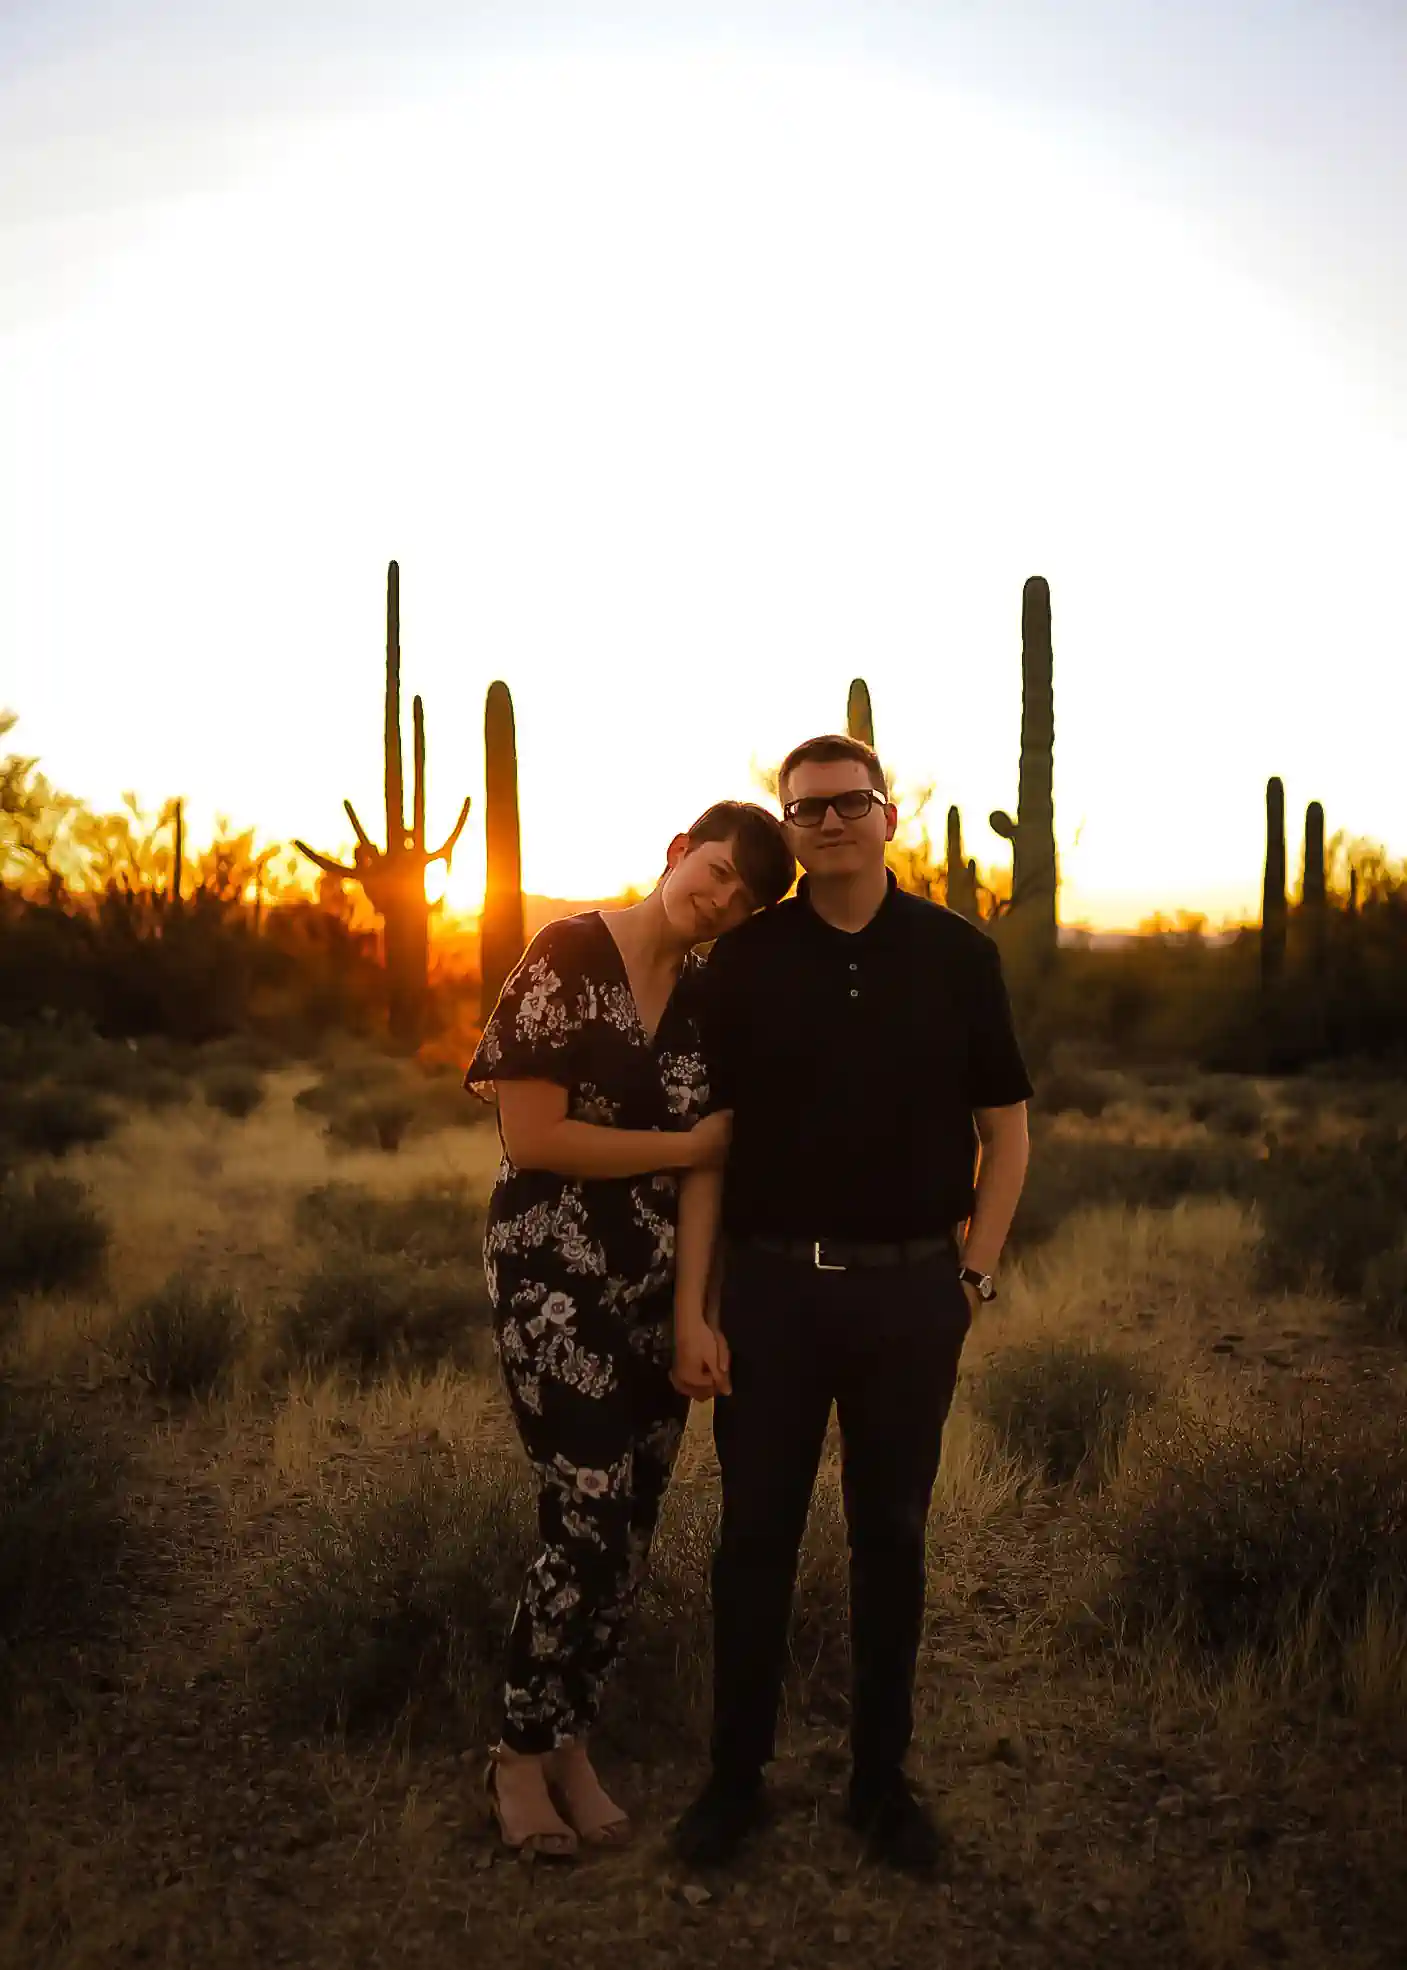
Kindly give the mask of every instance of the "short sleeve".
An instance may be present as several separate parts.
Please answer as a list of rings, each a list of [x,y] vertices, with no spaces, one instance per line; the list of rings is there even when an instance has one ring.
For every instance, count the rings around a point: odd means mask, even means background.
[[[975,959],[969,1030],[967,1098],[971,1109],[1011,1106],[1029,1099],[1034,1091],[1019,1046],[998,948],[991,938],[981,933]]]
[[[496,1081],[538,1079],[569,1086],[573,1082],[586,1015],[579,962],[569,930],[559,924],[549,924],[534,938],[505,983],[464,1077],[464,1088],[484,1099],[492,1099]]]

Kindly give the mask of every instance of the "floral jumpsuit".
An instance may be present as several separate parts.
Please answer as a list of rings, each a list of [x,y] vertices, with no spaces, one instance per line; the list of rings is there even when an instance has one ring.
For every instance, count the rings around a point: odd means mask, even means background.
[[[591,1180],[515,1168],[505,1150],[488,1206],[484,1255],[497,1352],[517,1426],[537,1476],[540,1548],[526,1575],[509,1639],[502,1736],[515,1751],[544,1752],[589,1728],[640,1582],[689,1403],[669,1383],[677,1178],[670,1172]],[[708,1088],[696,1017],[701,964],[690,956],[653,1039],[647,1040],[618,947],[598,911],[552,922],[534,940],[505,985],[465,1077],[465,1086],[490,1097],[494,1081],[541,1078],[568,1088],[567,1119],[632,1130],[689,1128],[706,1107]]]

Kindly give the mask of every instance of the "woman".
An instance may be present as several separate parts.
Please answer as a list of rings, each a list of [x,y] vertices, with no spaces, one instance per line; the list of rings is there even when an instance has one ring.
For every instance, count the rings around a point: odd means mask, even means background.
[[[484,1781],[504,1842],[556,1859],[628,1838],[628,1819],[599,1784],[585,1742],[642,1573],[689,1403],[670,1383],[676,1172],[721,1163],[726,1152],[728,1116],[700,1117],[709,1095],[694,1002],[700,965],[690,950],[780,899],[793,883],[795,865],[779,823],[754,804],[718,803],[669,846],[666,871],[650,896],[628,908],[586,912],[551,924],[537,935],[505,986],[466,1075],[465,1087],[497,1095],[504,1156],[489,1204],[484,1255],[498,1354],[516,1423],[537,1476],[540,1549],[528,1571],[509,1638],[501,1736]]]

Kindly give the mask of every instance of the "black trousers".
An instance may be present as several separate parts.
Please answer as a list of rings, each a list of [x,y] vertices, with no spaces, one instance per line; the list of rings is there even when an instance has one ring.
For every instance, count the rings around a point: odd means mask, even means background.
[[[842,1439],[842,1486],[850,1553],[851,1745],[855,1783],[869,1785],[900,1769],[912,1735],[912,1693],[924,1609],[926,1521],[962,1347],[972,1319],[954,1251],[910,1265],[833,1272],[735,1243],[726,1256],[720,1322],[731,1351],[732,1395],[714,1398],[714,1436],[721,1469],[722,1520],[713,1569],[714,1659],[713,1763],[722,1774],[748,1779],[773,1756],[797,1556],[833,1402]]]

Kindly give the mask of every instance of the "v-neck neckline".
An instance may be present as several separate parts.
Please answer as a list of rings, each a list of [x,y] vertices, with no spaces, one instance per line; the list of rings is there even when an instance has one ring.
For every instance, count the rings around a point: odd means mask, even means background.
[[[635,989],[631,979],[625,955],[601,910],[597,909],[593,913],[602,932],[610,944],[629,998],[639,1034],[647,1050],[652,1054],[678,992],[689,963],[691,953],[686,953],[678,974],[661,1010],[653,1032],[647,1031]]]

